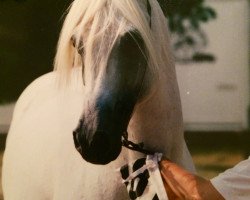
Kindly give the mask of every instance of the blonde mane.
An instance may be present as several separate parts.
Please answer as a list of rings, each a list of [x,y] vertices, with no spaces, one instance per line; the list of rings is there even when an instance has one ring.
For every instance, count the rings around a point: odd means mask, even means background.
[[[149,16],[146,9],[147,4],[146,0],[75,0],[70,7],[61,32],[54,64],[54,70],[61,72],[63,81],[69,78],[69,72],[73,67],[82,66],[85,72],[91,70],[97,71],[105,66],[114,44],[118,38],[130,29],[137,30],[143,38],[147,50],[149,67],[151,72],[157,74],[160,65],[167,65],[171,64],[171,59],[169,59],[168,38],[166,20],[158,3],[156,0],[151,0],[149,1],[152,8],[152,27],[149,26]],[[74,37],[78,48],[83,49],[84,55],[82,60],[82,58],[72,44],[72,37]]]

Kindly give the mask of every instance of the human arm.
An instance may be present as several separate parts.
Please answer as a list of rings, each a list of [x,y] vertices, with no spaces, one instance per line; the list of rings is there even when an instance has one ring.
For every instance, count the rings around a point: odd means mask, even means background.
[[[225,171],[218,176],[211,179],[211,182],[216,189],[223,195],[226,200],[236,200],[234,199],[241,200],[249,200],[250,198],[250,156],[248,159],[241,162],[234,167]]]

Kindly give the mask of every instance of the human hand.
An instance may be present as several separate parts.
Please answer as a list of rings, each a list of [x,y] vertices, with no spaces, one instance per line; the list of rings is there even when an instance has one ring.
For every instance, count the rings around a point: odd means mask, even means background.
[[[191,173],[183,169],[177,165],[167,160],[162,160],[160,163],[160,168],[162,177],[166,191],[170,200],[224,200],[224,199],[220,194],[213,186],[210,181],[198,176]]]

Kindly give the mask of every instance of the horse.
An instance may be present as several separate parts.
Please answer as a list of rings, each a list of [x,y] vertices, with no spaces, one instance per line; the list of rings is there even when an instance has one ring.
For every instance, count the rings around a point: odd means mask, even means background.
[[[173,57],[170,49],[166,19],[158,2],[153,0],[74,0],[70,7],[61,32],[54,64],[55,70],[38,78],[29,85],[20,96],[16,104],[12,121],[8,136],[3,160],[2,183],[5,200],[56,200],[60,199],[89,200],[112,200],[116,199],[123,200],[129,199],[126,188],[122,183],[120,174],[115,171],[119,167],[145,155],[122,147],[122,134],[127,131],[129,140],[138,143],[143,142],[145,148],[159,153],[188,170],[195,171],[194,166],[184,139],[181,104]]]

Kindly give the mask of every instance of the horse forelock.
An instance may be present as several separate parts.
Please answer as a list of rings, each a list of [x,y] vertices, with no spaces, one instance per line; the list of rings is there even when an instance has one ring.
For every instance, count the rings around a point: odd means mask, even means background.
[[[88,0],[84,1],[76,0],[73,3],[64,23],[64,24],[58,44],[58,48],[54,66],[56,70],[66,72],[64,78],[69,74],[70,69],[76,66],[82,66],[85,72],[91,71],[97,74],[99,70],[104,68],[114,44],[123,34],[132,29],[137,30],[141,35],[146,45],[149,57],[149,69],[156,74],[159,67],[164,61],[164,57],[162,60],[162,54],[159,49],[157,50],[156,46],[167,46],[168,44],[163,28],[158,26],[166,25],[161,21],[165,20],[165,16],[154,12],[159,12],[159,6],[157,2],[149,1],[153,9],[152,17],[153,29],[150,31],[148,12],[147,14],[146,0],[142,1],[140,0],[136,1],[132,0],[120,1],[121,0],[92,1]],[[74,49],[71,38],[74,36],[78,47],[84,50],[81,56],[75,47]],[[163,49],[165,56],[169,54],[169,49]],[[158,36],[161,36],[160,41],[156,41]],[[162,38],[166,45],[162,45]]]

